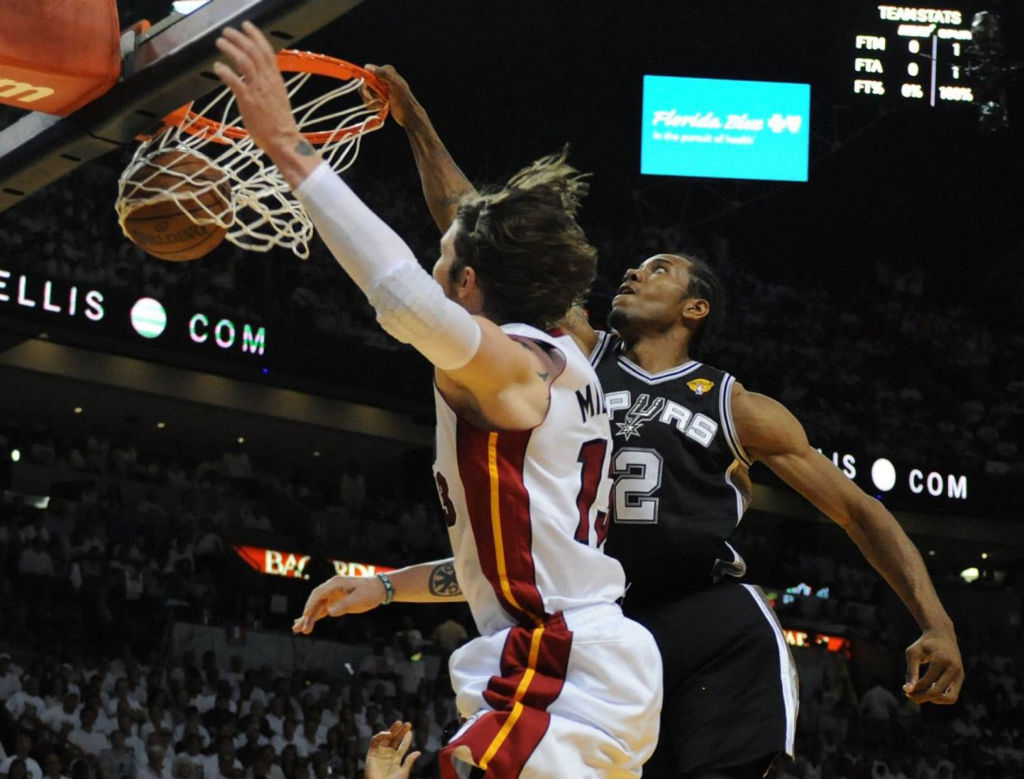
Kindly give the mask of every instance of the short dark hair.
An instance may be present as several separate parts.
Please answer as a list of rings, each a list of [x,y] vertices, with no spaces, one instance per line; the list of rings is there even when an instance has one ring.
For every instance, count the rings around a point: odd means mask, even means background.
[[[694,355],[703,357],[707,344],[720,330],[726,314],[726,295],[721,282],[714,270],[706,260],[694,253],[679,254],[691,264],[688,270],[690,279],[687,297],[696,297],[706,299],[709,304],[709,313],[691,337],[690,348]]]
[[[566,163],[567,149],[560,153],[542,158],[513,176],[504,187],[496,192],[471,196],[462,202],[457,212],[454,245],[455,258],[450,269],[452,281],[466,265],[474,269],[484,294],[484,314],[497,323],[518,322],[545,328],[560,320],[575,301],[585,295],[595,276],[597,251],[588,241],[576,218],[580,198],[587,192],[586,176]]]

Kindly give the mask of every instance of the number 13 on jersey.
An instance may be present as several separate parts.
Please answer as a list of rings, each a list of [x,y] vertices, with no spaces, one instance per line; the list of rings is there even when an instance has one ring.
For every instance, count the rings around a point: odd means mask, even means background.
[[[581,465],[581,485],[576,499],[579,521],[574,536],[575,540],[585,545],[590,544],[590,514],[600,488],[608,442],[603,439],[595,439],[586,442],[581,447],[577,460]],[[596,515],[594,525],[596,533],[596,547],[601,548],[607,536],[609,525],[607,512],[599,510]]]

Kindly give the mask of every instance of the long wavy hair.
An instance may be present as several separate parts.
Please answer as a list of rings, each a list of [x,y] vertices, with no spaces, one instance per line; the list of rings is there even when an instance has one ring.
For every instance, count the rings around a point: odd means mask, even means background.
[[[588,190],[587,175],[567,164],[567,147],[559,153],[542,158],[512,176],[504,187],[494,192],[471,196],[461,203],[456,216],[458,228],[454,240],[455,260],[450,268],[452,281],[466,265],[474,269],[484,295],[483,313],[497,323],[520,322],[544,329],[562,318],[572,303],[586,294],[595,276],[597,251],[589,242],[576,220],[580,200]]]

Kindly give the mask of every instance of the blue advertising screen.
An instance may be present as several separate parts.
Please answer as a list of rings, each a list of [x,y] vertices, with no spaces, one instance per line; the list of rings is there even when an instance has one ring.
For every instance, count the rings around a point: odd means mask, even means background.
[[[810,84],[709,79],[646,75],[643,84],[643,118],[641,148],[641,174],[766,180],[806,181],[808,167]]]

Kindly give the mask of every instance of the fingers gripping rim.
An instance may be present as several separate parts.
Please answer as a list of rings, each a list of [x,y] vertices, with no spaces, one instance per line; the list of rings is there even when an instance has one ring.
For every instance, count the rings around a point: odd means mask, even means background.
[[[313,225],[270,160],[266,158],[243,127],[232,92],[226,86],[198,105],[188,104],[164,118],[164,126],[154,134],[137,138],[142,141],[123,176],[117,208],[121,214],[138,204],[137,193],[126,191],[124,184],[129,172],[158,158],[163,151],[202,149],[213,165],[226,172],[231,185],[231,220],[227,227],[227,240],[246,251],[267,251],[275,247],[289,248],[301,260],[309,257],[309,242],[314,232]],[[285,81],[298,129],[339,174],[352,164],[358,155],[363,135],[381,127],[389,111],[387,85],[369,71],[342,60],[314,53],[285,50],[276,54],[279,68],[286,73]],[[312,80],[317,76],[337,81],[333,89]],[[161,173],[174,173],[163,167]]]
[[[277,53],[277,63],[283,73],[309,73],[345,81],[356,79],[362,80],[371,91],[380,98],[382,104],[378,112],[356,125],[333,130],[302,133],[310,143],[318,146],[374,131],[382,126],[389,112],[388,89],[385,83],[372,73],[354,64],[332,57],[316,53],[292,50],[282,50]],[[224,144],[248,138],[248,133],[242,126],[225,126],[220,122],[193,111],[191,102],[168,114],[163,120],[165,125],[178,127],[190,134],[200,136],[209,141]]]

